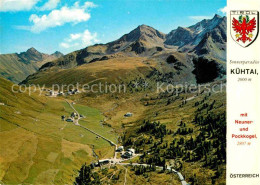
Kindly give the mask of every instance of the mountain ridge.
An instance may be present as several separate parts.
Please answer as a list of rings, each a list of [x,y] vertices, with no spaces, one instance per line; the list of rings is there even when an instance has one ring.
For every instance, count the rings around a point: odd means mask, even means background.
[[[56,59],[64,55],[60,52],[56,52],[50,55],[48,54],[42,53],[35,49],[36,48],[30,47],[27,51],[19,53],[3,54],[0,55],[0,76],[9,80],[15,83],[18,83],[22,81],[28,76],[34,73],[44,64],[48,62]]]
[[[108,63],[112,65],[117,65],[116,61],[125,60],[132,63],[137,58],[141,58],[145,61],[153,61],[156,70],[158,74],[171,73],[172,79],[174,81],[188,81],[192,82],[196,81],[195,75],[190,75],[194,69],[195,65],[193,61],[199,58],[198,61],[208,60],[209,63],[216,63],[212,66],[217,66],[216,70],[223,68],[217,65],[223,65],[226,58],[226,17],[221,17],[216,15],[211,19],[203,20],[187,28],[179,27],[175,30],[171,31],[172,36],[170,38],[174,41],[173,36],[181,45],[169,45],[165,44],[167,40],[167,35],[147,25],[141,25],[114,41],[106,44],[97,44],[72,52],[57,59],[46,63],[34,74],[27,77],[22,83],[48,83],[45,79],[48,74],[52,76],[52,81],[57,81],[61,84],[64,79],[67,82],[74,83],[72,81],[62,76],[66,74],[67,78],[68,75],[75,79],[79,78],[86,79],[81,82],[87,82],[87,78],[93,78],[81,71],[94,74],[100,67],[105,75],[106,68],[102,69],[102,64]],[[119,67],[115,67],[107,68],[112,71],[120,71]],[[169,57],[178,59],[172,63],[167,62]],[[179,30],[183,30],[189,34],[187,38],[183,32],[175,33]],[[137,76],[142,75],[138,69],[134,69]],[[95,71],[88,70],[87,67],[95,66]],[[148,76],[151,71],[147,65],[146,67]],[[129,80],[132,80],[126,76],[122,75],[120,78],[124,77]],[[99,78],[107,78],[104,76],[99,74]],[[72,77],[77,73],[80,77]],[[130,63],[129,68],[131,65],[131,71],[134,67]],[[80,73],[75,72],[79,69]],[[166,79],[164,75],[162,79]],[[183,41],[185,44],[180,43]],[[223,72],[221,72],[222,77]]]
[[[136,28],[118,39],[109,43],[108,42],[109,48],[109,49],[108,53],[112,53],[120,51],[127,51],[127,46],[129,46],[130,47],[130,51],[133,51],[139,54],[143,52],[145,46],[147,48],[148,48],[163,46],[163,43],[166,36],[167,35],[149,26],[143,24],[141,25],[140,25]],[[136,49],[135,45],[137,48],[139,44],[139,47],[143,47],[141,50]]]
[[[103,57],[109,55],[113,55],[119,53],[128,56],[152,56],[157,53],[163,51],[173,51],[188,52],[193,53],[200,56],[204,56],[203,52],[198,51],[200,48],[193,49],[206,37],[207,37],[206,33],[211,32],[220,24],[223,22],[226,22],[226,16],[222,17],[216,14],[212,19],[205,19],[193,25],[186,28],[184,27],[179,27],[167,34],[165,34],[149,26],[145,25],[140,25],[133,30],[114,41],[104,44],[96,44],[92,46],[89,46],[80,50],[72,52],[62,57],[55,61],[51,61],[51,63],[44,65],[41,69],[55,66],[59,66],[62,68],[68,68],[99,60]],[[220,58],[218,54],[216,57],[221,60],[226,59],[222,54]],[[222,29],[226,31],[226,27]],[[222,36],[226,38],[226,34]]]
[[[182,47],[185,45],[191,45],[193,46],[199,44],[199,43],[203,38],[206,33],[212,30],[223,21],[226,21],[226,16],[222,17],[216,14],[215,15],[212,19],[204,19],[201,21],[191,26],[187,27],[178,27],[177,29],[173,30],[166,36],[167,38],[166,43],[168,43],[170,45],[175,45],[181,47]],[[180,42],[178,42],[176,44],[176,40]],[[182,32],[186,31],[185,32],[185,33]],[[177,44],[180,43],[182,44]]]

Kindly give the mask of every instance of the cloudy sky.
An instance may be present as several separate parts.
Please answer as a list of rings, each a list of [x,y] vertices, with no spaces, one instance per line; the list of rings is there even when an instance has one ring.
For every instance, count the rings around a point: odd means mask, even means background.
[[[0,0],[0,54],[26,51],[29,47],[34,47],[38,50],[49,54],[58,50],[66,54],[75,50],[97,43],[106,43],[114,40],[142,24],[146,24],[166,33],[180,26],[189,26],[205,18],[212,18],[216,13],[223,16],[226,4],[226,0],[95,0],[91,1],[79,0],[71,0],[67,1],[63,0]]]

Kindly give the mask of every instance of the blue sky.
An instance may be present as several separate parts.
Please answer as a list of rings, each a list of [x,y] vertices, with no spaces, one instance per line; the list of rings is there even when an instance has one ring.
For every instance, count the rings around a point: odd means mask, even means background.
[[[26,51],[29,47],[34,47],[38,50],[49,54],[58,50],[66,54],[75,50],[97,43],[106,43],[117,39],[124,34],[129,32],[139,25],[144,24],[151,26],[160,31],[167,33],[179,26],[189,26],[205,18],[212,18],[216,13],[224,17],[223,9],[226,5],[226,0],[95,0],[91,1],[81,0],[71,0],[67,1],[63,0],[1,0],[0,9],[0,54]]]

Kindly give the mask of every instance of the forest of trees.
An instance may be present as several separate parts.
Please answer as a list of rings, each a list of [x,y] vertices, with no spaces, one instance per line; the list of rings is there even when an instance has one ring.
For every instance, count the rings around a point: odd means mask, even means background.
[[[192,127],[188,126],[185,122],[181,121],[176,130],[170,130],[164,125],[159,122],[152,122],[148,120],[143,121],[143,122],[136,131],[137,135],[143,134],[143,137],[138,138],[134,135],[129,137],[123,137],[124,145],[127,147],[131,147],[136,148],[137,151],[142,151],[143,155],[139,158],[139,162],[154,165],[166,167],[166,161],[173,159],[179,163],[173,167],[178,170],[181,170],[183,161],[188,163],[199,162],[203,164],[203,167],[209,168],[215,171],[215,174],[212,178],[213,185],[216,179],[223,173],[220,169],[220,166],[226,163],[226,118],[225,109],[222,110],[223,104],[221,104],[216,107],[216,100],[208,101],[209,94],[200,101],[195,103],[193,107],[196,107],[191,123]],[[173,137],[172,141],[164,141],[167,134]],[[195,181],[196,177],[190,177],[191,182]],[[215,109],[221,107],[220,111],[215,111]],[[145,171],[143,168],[138,171]],[[196,133],[193,132],[195,128]]]
[[[141,166],[135,166],[131,167],[132,171],[137,175],[147,176],[149,172],[155,171],[156,166],[163,166],[163,171],[167,169],[167,165],[171,165],[172,168],[178,171],[182,171],[185,163],[198,164],[203,168],[211,169],[214,173],[208,178],[211,178],[211,183],[215,184],[216,180],[224,171],[222,169],[226,162],[226,118],[225,107],[223,103],[215,100],[210,99],[211,94],[207,94],[206,96],[190,105],[194,110],[188,122],[182,120],[176,124],[175,130],[167,129],[166,125],[162,124],[158,121],[143,120],[134,129],[126,130],[122,137],[122,145],[126,148],[133,148],[137,151],[135,152],[143,154],[138,158],[138,163],[151,164],[147,167]],[[98,184],[100,181],[99,177],[97,173],[93,173],[91,167],[86,165],[81,168],[79,175],[76,180],[75,184]],[[193,174],[184,178],[193,185],[198,184],[197,176]],[[186,100],[179,97],[172,99],[166,104],[169,104],[176,100]],[[187,106],[187,104],[185,103],[180,106]],[[173,163],[169,164],[169,161],[174,161]]]
[[[92,165],[88,165],[84,164],[79,171],[79,175],[76,178],[74,184],[77,185],[97,185],[101,184],[100,178],[98,173],[92,171],[93,169]]]

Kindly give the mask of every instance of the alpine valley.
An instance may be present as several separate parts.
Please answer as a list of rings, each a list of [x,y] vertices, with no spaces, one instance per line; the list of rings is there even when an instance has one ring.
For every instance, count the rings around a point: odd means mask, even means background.
[[[166,34],[146,25],[141,25],[114,41],[104,44],[98,44],[64,55],[58,52],[51,55],[41,53],[32,48],[22,54],[10,54],[0,55],[0,92],[0,145],[0,180],[5,184],[155,184],[183,184],[198,185],[225,184],[226,162],[226,94],[225,90],[226,76],[226,18],[216,15],[211,19],[205,19],[189,27],[179,27]],[[96,87],[95,91],[85,91],[79,88],[53,90],[53,84],[61,86],[69,86],[88,83],[88,87]],[[30,95],[21,91],[20,86],[38,85],[43,89],[33,91]],[[118,91],[108,92],[103,90],[114,85],[124,87],[124,91]],[[14,89],[16,93],[12,92],[13,83],[20,83]],[[98,91],[97,84],[102,86],[102,91]]]

